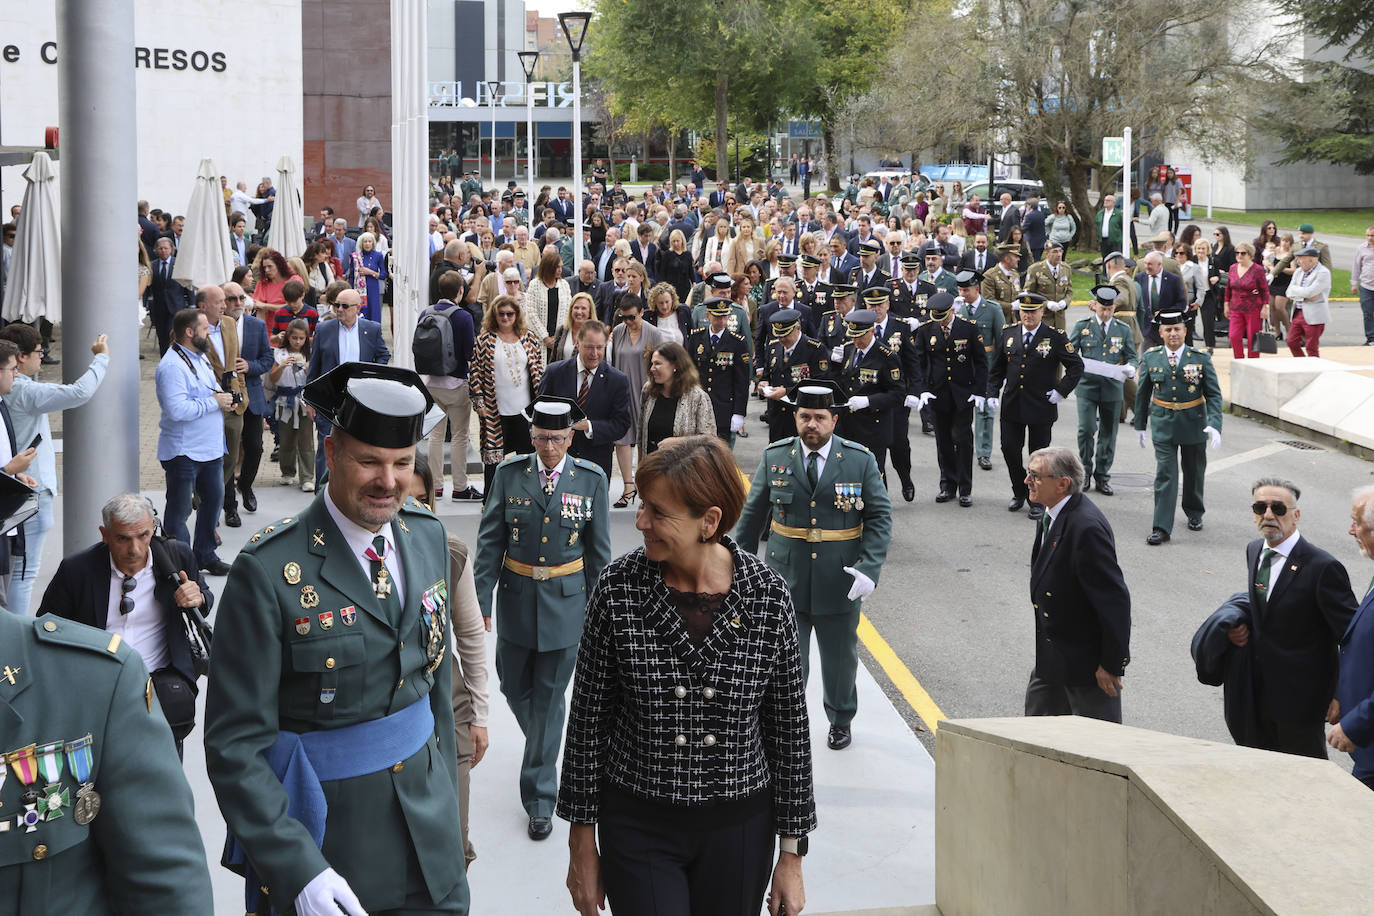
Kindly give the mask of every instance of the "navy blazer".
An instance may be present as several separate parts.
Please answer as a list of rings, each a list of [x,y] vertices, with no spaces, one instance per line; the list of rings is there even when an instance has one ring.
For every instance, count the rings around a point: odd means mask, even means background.
[[[595,370],[583,410],[591,424],[592,436],[577,430],[568,453],[600,465],[609,480],[614,443],[625,435],[631,424],[629,380],[626,375],[603,361]],[[545,371],[538,394],[555,396],[576,400],[578,385],[577,357],[553,362]]]
[[[1340,724],[1347,737],[1358,747],[1352,755],[1357,776],[1374,773],[1374,588],[1364,598],[1340,642],[1340,673],[1336,695],[1340,705]]]
[[[193,294],[188,288],[172,278],[176,260],[175,256],[168,260],[167,275],[165,283],[160,274],[160,259],[154,259],[151,264],[151,279],[145,295],[149,307],[154,317],[161,313],[170,316],[183,308],[190,307],[193,302]]]
[[[240,338],[240,355],[249,365],[246,375],[246,387],[250,412],[260,417],[268,415],[268,405],[264,395],[262,377],[273,368],[274,360],[265,321],[245,313],[239,320]]]
[[[338,340],[341,323],[336,319],[318,323],[312,344],[312,350],[307,375],[307,381],[312,381],[340,364]],[[359,361],[385,364],[389,363],[391,355],[382,337],[382,331],[379,323],[360,317],[358,321],[359,331]]]
[[[1161,313],[1174,312],[1185,312],[1189,306],[1181,278],[1168,270],[1161,270],[1159,288],[1159,296],[1152,313],[1147,311],[1148,300],[1147,285],[1150,276],[1143,271],[1134,278],[1139,290],[1140,310],[1137,317],[1143,318],[1140,325],[1143,332],[1149,333],[1157,323],[1156,316]]]
[[[106,626],[112,589],[110,552],[106,544],[101,542],[63,559],[43,595],[37,615],[51,614],[104,630]],[[194,686],[196,679],[184,622],[174,600],[176,575],[158,575],[155,568],[154,597],[162,611],[170,664]],[[200,610],[202,617],[208,617],[213,606],[214,597],[200,570],[190,547],[179,541],[169,539],[164,542],[172,549],[174,560],[199,586],[205,601]]]

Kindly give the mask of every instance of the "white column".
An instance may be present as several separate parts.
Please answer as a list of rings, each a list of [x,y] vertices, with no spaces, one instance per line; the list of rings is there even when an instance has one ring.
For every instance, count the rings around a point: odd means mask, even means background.
[[[428,164],[428,105],[426,86],[428,52],[426,6],[425,0],[391,0],[392,104],[393,241],[390,249],[393,293],[393,364],[412,367],[411,341],[419,312],[428,306],[428,231],[427,226],[429,191]]]

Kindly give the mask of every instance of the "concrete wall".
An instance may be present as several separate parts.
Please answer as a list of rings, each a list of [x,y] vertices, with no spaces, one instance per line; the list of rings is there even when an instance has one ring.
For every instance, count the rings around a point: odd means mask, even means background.
[[[973,914],[1173,914],[1366,913],[1374,882],[1367,865],[1374,857],[1368,825],[1374,822],[1374,794],[1331,763],[1162,734],[1073,717],[950,721],[941,723],[936,746],[936,896],[942,916]]]

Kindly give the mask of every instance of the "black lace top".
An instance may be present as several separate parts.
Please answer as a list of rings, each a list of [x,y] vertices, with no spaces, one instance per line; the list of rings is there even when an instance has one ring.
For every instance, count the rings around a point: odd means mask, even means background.
[[[669,601],[681,619],[690,641],[695,645],[701,645],[711,628],[713,618],[721,609],[726,593],[717,594],[679,591],[669,586]]]

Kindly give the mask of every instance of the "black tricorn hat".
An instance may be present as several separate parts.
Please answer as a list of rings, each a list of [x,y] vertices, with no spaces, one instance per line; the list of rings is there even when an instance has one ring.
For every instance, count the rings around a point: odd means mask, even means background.
[[[574,400],[562,397],[542,396],[533,402],[522,414],[530,423],[532,427],[551,430],[569,429],[586,416]]]
[[[808,409],[827,409],[836,411],[846,409],[847,401],[839,384],[833,380],[823,379],[809,379],[795,385],[782,400],[791,406]]]
[[[403,367],[361,362],[350,362],[342,364],[305,386],[302,398],[335,426],[361,441],[382,448],[406,448],[415,445],[443,416],[418,374]]]

